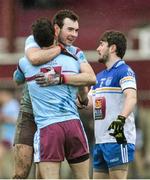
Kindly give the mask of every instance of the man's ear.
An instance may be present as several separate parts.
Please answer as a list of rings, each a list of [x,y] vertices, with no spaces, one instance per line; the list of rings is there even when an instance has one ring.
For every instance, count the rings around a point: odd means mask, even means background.
[[[116,52],[116,48],[117,49],[115,44],[114,44],[110,46],[110,50],[112,53]]]
[[[55,35],[57,38],[60,32],[60,27],[56,24],[54,24]]]

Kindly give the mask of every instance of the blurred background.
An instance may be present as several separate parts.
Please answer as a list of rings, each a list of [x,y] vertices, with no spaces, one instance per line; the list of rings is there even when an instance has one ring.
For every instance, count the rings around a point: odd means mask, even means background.
[[[135,111],[136,116],[137,134],[136,154],[134,163],[131,164],[129,178],[150,178],[150,115],[150,45],[150,0],[91,0],[12,0],[0,0],[0,15],[1,19],[0,24],[0,100],[0,178],[11,178],[13,167],[12,145],[15,129],[15,125],[19,110],[19,102],[21,95],[21,88],[16,87],[12,80],[12,74],[16,67],[19,58],[23,56],[24,52],[24,43],[26,38],[31,32],[31,25],[37,18],[44,17],[48,17],[51,19],[56,12],[61,9],[70,9],[76,12],[80,18],[80,27],[79,36],[75,44],[84,51],[88,60],[96,73],[103,69],[103,65],[97,63],[98,55],[96,51],[98,44],[99,37],[104,31],[112,29],[118,30],[124,32],[128,40],[128,49],[125,57],[124,58],[136,73],[138,86],[138,104]],[[91,112],[85,111],[80,112],[81,118],[85,126],[92,151],[93,140],[93,124]],[[64,165],[63,173],[65,178],[70,178],[67,165]],[[34,178],[32,171],[30,177]]]

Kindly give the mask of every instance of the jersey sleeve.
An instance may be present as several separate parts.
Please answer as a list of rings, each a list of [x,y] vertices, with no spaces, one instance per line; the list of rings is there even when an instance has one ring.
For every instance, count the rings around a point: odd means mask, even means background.
[[[16,83],[21,84],[23,84],[25,81],[25,77],[23,73],[18,69],[20,68],[17,68],[13,74],[13,79]]]
[[[83,51],[82,50],[78,50],[80,51],[77,51],[76,56],[80,64],[81,63],[87,63],[87,60],[85,55]]]
[[[41,48],[39,46],[35,41],[33,35],[31,35],[26,39],[25,44],[25,51],[26,53],[27,49],[32,48]]]
[[[87,60],[86,57],[84,53],[80,48],[74,46],[71,46],[67,47],[68,51],[75,56],[77,57],[75,58],[77,58],[79,63],[85,63],[86,62],[87,64]]]
[[[25,82],[24,68],[23,70],[24,64],[24,57],[20,59],[18,64],[17,68],[13,74],[13,80],[17,82],[15,83],[22,84]]]
[[[120,77],[120,83],[119,81],[122,90],[129,89],[127,88],[137,89],[136,82],[135,74],[132,69],[128,66],[126,67],[120,71],[120,75],[121,79]]]

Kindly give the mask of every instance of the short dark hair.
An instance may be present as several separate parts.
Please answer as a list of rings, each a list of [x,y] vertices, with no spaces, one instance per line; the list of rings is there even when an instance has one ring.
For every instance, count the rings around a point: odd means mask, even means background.
[[[126,38],[124,34],[118,31],[107,31],[101,36],[100,41],[104,41],[109,43],[108,44],[109,47],[114,44],[116,45],[116,53],[118,57],[123,58],[124,55],[126,51],[127,46],[127,42]]]
[[[65,9],[63,10],[61,10],[56,13],[53,18],[53,25],[57,24],[60,28],[62,28],[64,24],[64,19],[67,18],[71,19],[73,21],[79,21],[79,18],[77,14],[71,10]]]
[[[40,47],[48,47],[52,45],[54,41],[54,36],[55,34],[54,29],[52,24],[48,18],[39,18],[41,19],[37,19],[32,25],[32,32],[35,40]]]

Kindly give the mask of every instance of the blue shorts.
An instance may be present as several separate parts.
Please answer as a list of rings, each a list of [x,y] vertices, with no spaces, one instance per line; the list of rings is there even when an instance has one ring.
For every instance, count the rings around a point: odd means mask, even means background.
[[[127,163],[134,160],[135,145],[133,144],[128,144],[124,145],[115,143],[105,143],[103,144],[96,144],[94,148],[93,155],[93,166],[95,170],[108,170],[110,168]]]

